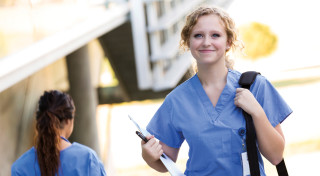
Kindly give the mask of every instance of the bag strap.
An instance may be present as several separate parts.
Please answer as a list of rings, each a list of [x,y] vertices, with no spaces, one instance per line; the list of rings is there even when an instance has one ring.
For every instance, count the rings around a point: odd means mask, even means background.
[[[287,170],[284,160],[284,158],[280,163],[276,165],[276,168],[279,176],[289,176]]]
[[[260,171],[258,157],[256,142],[256,135],[252,118],[248,113],[243,110],[244,111],[242,111],[246,121],[246,138],[247,152],[249,163],[250,171],[250,175],[253,176],[260,176]],[[249,71],[242,74],[239,80],[239,84],[240,84],[242,88],[245,88],[250,90],[251,85],[255,80],[256,76],[260,73],[252,71]]]
[[[246,122],[246,128],[247,132],[246,135],[247,153],[248,157],[251,176],[260,176],[260,172],[258,159],[258,155],[256,143],[256,135],[254,126],[253,121],[251,116],[243,110],[243,114],[245,118]],[[250,90],[250,88],[252,84],[255,80],[257,75],[261,73],[253,71],[243,72],[239,80],[239,85],[243,88]],[[285,163],[283,158],[283,160],[277,165],[276,164],[277,171],[279,176],[288,176],[288,174]]]

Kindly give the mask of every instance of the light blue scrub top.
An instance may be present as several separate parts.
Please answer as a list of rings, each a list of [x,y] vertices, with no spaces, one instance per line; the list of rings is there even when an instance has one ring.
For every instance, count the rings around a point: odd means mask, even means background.
[[[105,176],[106,174],[104,167],[102,163],[97,156],[97,154],[90,148],[81,144],[75,142],[70,146],[60,152],[60,158],[61,166],[59,169],[59,176],[69,176],[73,175],[82,176]],[[18,160],[13,163],[11,170],[11,175],[14,176],[22,175],[27,176],[40,176],[40,170],[38,162],[36,156],[36,151],[34,147],[31,148],[18,159]]]
[[[240,77],[241,73],[230,69],[228,72],[226,85],[223,90],[215,108],[206,94],[197,75],[194,76],[177,87],[172,92],[168,94],[163,103],[147,126],[147,130],[162,142],[171,147],[180,148],[181,144],[186,140],[189,146],[189,157],[186,168],[185,175],[189,176],[210,175],[242,176],[243,172],[242,170],[241,153],[247,150],[241,145],[245,143],[245,135],[240,135],[239,131],[245,128],[245,120],[242,114],[242,110],[234,105],[234,101],[236,90],[239,86],[238,81]],[[255,81],[251,87],[251,91],[264,110],[270,122],[274,127],[286,119],[290,115],[292,111],[269,81],[265,77],[258,75]],[[263,161],[259,152],[259,162],[261,175],[265,176]]]

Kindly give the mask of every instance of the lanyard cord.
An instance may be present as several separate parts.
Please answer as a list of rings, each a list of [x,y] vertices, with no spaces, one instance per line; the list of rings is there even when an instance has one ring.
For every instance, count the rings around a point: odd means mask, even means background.
[[[60,136],[60,138],[69,143],[71,143],[71,142],[67,140],[67,139],[62,136]]]

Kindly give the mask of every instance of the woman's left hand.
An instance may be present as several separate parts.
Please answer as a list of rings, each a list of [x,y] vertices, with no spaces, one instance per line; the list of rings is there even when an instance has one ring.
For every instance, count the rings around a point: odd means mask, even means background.
[[[236,90],[236,94],[234,99],[234,103],[236,106],[241,108],[245,111],[252,116],[254,116],[255,113],[259,113],[260,110],[262,110],[262,108],[259,103],[255,98],[251,92],[250,91],[250,90],[243,88],[237,88]]]
[[[251,92],[247,89],[241,88],[237,88],[236,93],[234,100],[234,104],[238,107],[242,108],[245,111],[252,116],[256,132],[259,149],[263,156],[269,160],[272,164],[276,165],[282,160],[285,143],[284,136],[281,129],[281,125],[279,124],[274,128],[269,121],[262,107]]]

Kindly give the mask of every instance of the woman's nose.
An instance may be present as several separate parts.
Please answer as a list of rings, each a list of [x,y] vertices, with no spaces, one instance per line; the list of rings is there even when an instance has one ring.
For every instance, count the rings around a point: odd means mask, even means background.
[[[208,37],[204,37],[203,44],[205,46],[209,46],[211,43],[210,38]]]

